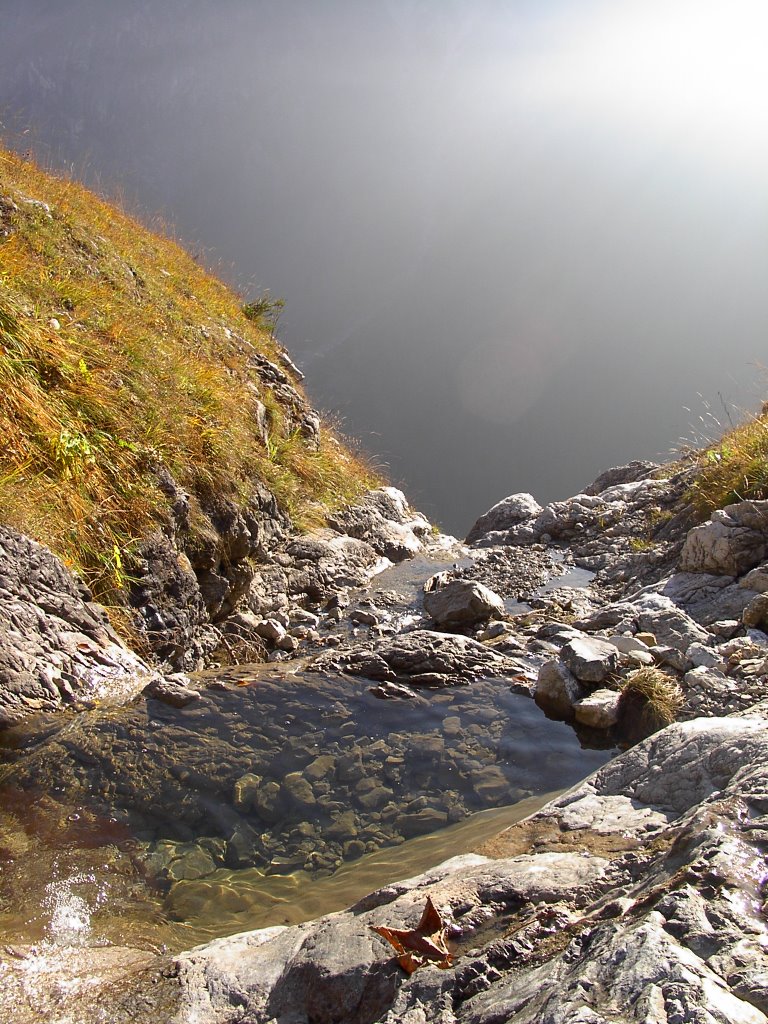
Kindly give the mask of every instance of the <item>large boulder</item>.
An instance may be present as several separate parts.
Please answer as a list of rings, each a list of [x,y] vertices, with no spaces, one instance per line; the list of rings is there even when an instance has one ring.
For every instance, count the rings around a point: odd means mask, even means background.
[[[575,715],[574,706],[586,695],[579,682],[564,663],[558,659],[553,659],[544,663],[539,670],[534,692],[535,703],[550,717],[562,720],[572,720]]]
[[[591,637],[574,637],[561,648],[560,657],[576,678],[585,683],[600,684],[619,670],[619,657],[617,647],[612,643]]]
[[[493,506],[477,520],[467,535],[466,540],[468,544],[474,543],[487,534],[510,530],[514,526],[533,518],[541,512],[542,508],[530,493],[521,492],[508,496]]]
[[[356,504],[339,511],[329,518],[329,524],[339,532],[366,542],[379,554],[395,562],[411,557],[423,550],[424,544],[423,540],[431,530],[429,522],[425,517],[411,508],[402,492],[394,487],[383,487],[369,492]]]
[[[596,495],[618,485],[634,482],[648,478],[653,473],[660,468],[658,464],[649,461],[635,460],[627,464],[609,469],[600,474],[583,492],[588,495]]]
[[[505,612],[504,602],[497,594],[482,584],[471,580],[455,579],[433,590],[425,590],[423,601],[424,609],[438,625],[450,626],[476,623],[491,618],[501,618]]]
[[[679,563],[681,571],[705,573],[735,577],[740,576],[762,562],[766,555],[766,538],[768,534],[768,501],[747,501],[727,506],[723,509],[715,511],[709,521],[689,531],[682,549]]]

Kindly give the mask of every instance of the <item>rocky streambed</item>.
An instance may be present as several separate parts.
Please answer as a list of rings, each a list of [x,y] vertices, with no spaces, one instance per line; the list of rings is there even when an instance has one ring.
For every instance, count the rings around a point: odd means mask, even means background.
[[[219,642],[262,645],[270,663],[145,677],[143,693],[122,707],[100,707],[72,660],[111,656],[112,638],[81,611],[55,626],[71,657],[63,662],[76,713],[33,718],[7,713],[3,780],[4,924],[12,943],[0,961],[8,1019],[212,1022],[442,1022],[767,1021],[768,985],[764,907],[768,659],[768,502],[742,502],[695,526],[681,501],[690,475],[635,463],[609,472],[572,499],[541,508],[530,495],[511,495],[480,518],[463,545],[434,536],[392,491],[338,520],[334,533],[286,542],[254,579],[251,598],[215,627]],[[372,926],[416,930],[429,895],[455,959],[406,975]],[[518,801],[530,812],[534,793],[577,785],[495,836],[469,833],[474,813]],[[457,849],[428,837],[450,834],[472,852],[404,881],[413,844],[433,842],[437,861]],[[307,920],[328,908],[312,897],[357,870],[366,881],[351,909]],[[208,936],[216,919],[223,937],[180,956],[168,953]],[[98,950],[86,971],[76,958],[82,945]],[[385,855],[393,871],[376,876],[374,860]],[[53,591],[65,584],[49,571],[42,582]],[[28,680],[19,699],[36,699]],[[42,672],[40,655],[25,670]]]

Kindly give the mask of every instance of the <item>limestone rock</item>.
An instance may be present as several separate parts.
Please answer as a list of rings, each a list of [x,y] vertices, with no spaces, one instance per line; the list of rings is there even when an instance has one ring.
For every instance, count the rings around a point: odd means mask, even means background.
[[[576,721],[588,727],[599,729],[609,729],[618,723],[619,713],[620,693],[614,690],[604,689],[599,689],[577,701],[573,704],[573,711]]]
[[[436,677],[432,685],[442,680],[442,685],[453,685],[480,677],[497,677],[519,673],[519,663],[509,657],[497,654],[486,646],[468,637],[425,630],[415,630],[398,635],[391,640],[378,645],[374,656],[366,649],[351,652],[346,670],[376,680],[388,680],[417,685],[427,676]],[[323,662],[322,657],[316,661],[317,667],[322,668]]]
[[[126,649],[110,626],[105,610],[92,601],[90,593],[48,549],[7,527],[0,527],[0,727],[13,723],[32,713],[56,710],[65,705],[86,705],[94,699],[119,701],[135,695],[156,675],[138,656]]]
[[[329,518],[329,524],[340,532],[364,541],[378,553],[396,563],[412,556],[424,549],[423,538],[430,533],[430,525],[426,518],[412,510],[402,492],[392,487],[383,487],[367,493],[360,503],[340,511]]]
[[[766,536],[768,532],[768,501],[746,501],[727,506],[713,513],[711,520],[701,526],[695,527],[688,533],[680,557],[680,569],[685,572],[701,572],[734,577],[740,576],[760,563],[766,556]]]
[[[555,659],[543,664],[539,671],[534,693],[535,703],[551,717],[565,720],[574,718],[574,706],[585,694],[579,682],[562,661]]]
[[[756,628],[765,631],[768,627],[768,593],[758,593],[750,602],[743,612],[742,617],[742,622],[749,628]]]
[[[570,639],[562,648],[560,652],[561,659],[576,678],[584,683],[599,684],[618,671],[619,664],[618,653],[614,644],[591,637]]]
[[[438,625],[451,625],[470,624],[503,616],[505,612],[504,602],[499,596],[482,584],[470,580],[456,579],[435,590],[425,591],[424,598],[424,609]]]
[[[466,537],[466,543],[471,544],[476,542],[485,535],[494,532],[506,531],[515,526],[529,519],[533,518],[541,512],[541,507],[530,493],[516,493],[504,499],[493,506],[476,521]]]
[[[588,495],[596,495],[618,485],[634,482],[645,479],[652,473],[660,468],[657,463],[639,460],[635,460],[625,465],[611,468],[600,474],[592,484],[585,488],[584,493]]]
[[[146,697],[154,699],[173,707],[182,708],[201,699],[200,693],[187,685],[170,679],[155,678],[142,691]]]

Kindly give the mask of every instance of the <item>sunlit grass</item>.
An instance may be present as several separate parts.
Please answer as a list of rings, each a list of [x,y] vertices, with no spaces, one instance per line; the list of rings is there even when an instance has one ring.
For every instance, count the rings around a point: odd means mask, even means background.
[[[182,487],[201,498],[215,490],[245,501],[251,480],[263,480],[299,525],[321,523],[328,509],[354,496],[375,480],[367,465],[325,428],[317,451],[294,427],[277,397],[249,364],[257,352],[277,363],[280,351],[272,333],[274,319],[242,314],[242,298],[206,272],[175,242],[145,229],[136,221],[72,181],[55,177],[13,154],[0,149],[0,302],[0,518],[47,544],[85,577],[100,598],[114,600],[126,583],[125,561],[137,539],[166,518],[167,500],[157,486],[157,468],[164,464]],[[267,408],[267,438],[263,437],[256,413],[257,401]]]
[[[719,440],[709,443],[696,455],[697,473],[687,497],[701,516],[709,515],[714,510],[736,502],[751,499],[763,500],[768,498],[768,413],[764,408],[760,414],[748,416],[742,423],[731,427],[723,433]]]

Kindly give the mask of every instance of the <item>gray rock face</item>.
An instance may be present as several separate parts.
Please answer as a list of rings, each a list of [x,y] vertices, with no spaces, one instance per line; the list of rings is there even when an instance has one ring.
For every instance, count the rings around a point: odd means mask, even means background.
[[[406,683],[412,686],[428,686],[453,685],[482,677],[495,678],[518,673],[520,665],[516,660],[496,653],[483,644],[468,637],[425,630],[416,630],[400,635],[376,648],[375,654],[366,649],[351,652],[345,663],[348,671],[374,680]],[[322,658],[315,664],[320,668],[324,667]]]
[[[505,612],[504,602],[498,595],[482,584],[469,580],[455,579],[445,585],[425,592],[423,602],[425,610],[438,625],[456,625],[477,623],[488,619],[502,617]]]
[[[697,622],[704,625],[710,625],[719,619],[741,617],[743,611],[755,595],[756,591],[748,589],[743,585],[743,580],[737,583],[732,576],[718,575],[708,573],[678,572],[668,578],[659,589],[659,592],[680,606]]]
[[[496,504],[477,520],[466,537],[466,544],[474,543],[487,534],[494,532],[506,531],[519,524],[538,515],[541,511],[541,507],[530,493],[516,493],[504,499]]]
[[[699,572],[736,577],[741,575],[759,564],[766,556],[766,537],[768,533],[768,501],[745,501],[714,512],[710,521],[691,530],[688,534],[680,556],[680,569],[685,572]]]
[[[619,664],[617,649],[613,643],[589,637],[571,639],[561,648],[560,657],[576,678],[585,683],[600,684],[617,671]]]
[[[65,705],[75,706],[89,703],[95,698],[125,698],[138,692],[155,673],[139,658],[125,648],[110,626],[103,608],[91,601],[89,593],[48,549],[6,527],[0,527],[0,725],[8,725],[33,712],[55,710]]]
[[[602,629],[625,628],[637,632],[649,632],[655,636],[659,645],[673,647],[683,653],[694,642],[707,643],[711,638],[709,633],[699,625],[667,596],[656,592],[647,592],[630,601],[620,601],[600,609],[592,615],[575,623],[577,627],[589,632]]]
[[[412,510],[402,492],[392,487],[383,487],[369,493],[361,503],[334,515],[329,521],[338,531],[366,542],[380,555],[396,563],[423,550],[423,538],[430,532],[430,524],[426,518]]]

